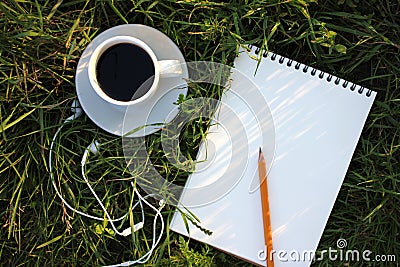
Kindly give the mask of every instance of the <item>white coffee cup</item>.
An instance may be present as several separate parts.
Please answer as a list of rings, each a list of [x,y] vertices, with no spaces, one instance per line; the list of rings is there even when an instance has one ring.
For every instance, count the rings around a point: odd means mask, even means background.
[[[128,36],[116,36],[110,38],[98,45],[92,53],[89,60],[88,67],[88,75],[90,83],[97,95],[107,102],[118,107],[125,107],[137,104],[144,101],[153,95],[159,86],[160,77],[175,77],[180,75],[183,73],[180,60],[159,60],[151,48],[144,42],[134,37]],[[104,92],[99,83],[97,77],[97,64],[102,54],[111,47],[122,43],[126,43],[135,45],[143,49],[151,59],[154,66],[154,78],[152,83],[143,95],[135,99],[128,101],[122,101],[112,98]],[[132,79],[136,79],[134,73],[132,73]],[[135,64],[142,64],[139,61]]]

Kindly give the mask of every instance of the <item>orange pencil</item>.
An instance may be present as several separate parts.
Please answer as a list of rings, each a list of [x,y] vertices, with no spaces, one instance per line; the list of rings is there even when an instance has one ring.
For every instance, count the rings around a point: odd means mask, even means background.
[[[259,178],[260,184],[260,190],[262,206],[263,223],[264,233],[264,237],[266,250],[267,264],[268,267],[273,267],[274,264],[271,253],[273,247],[272,244],[272,233],[270,219],[270,210],[269,205],[268,190],[266,170],[266,163],[260,146],[259,152],[258,165]]]

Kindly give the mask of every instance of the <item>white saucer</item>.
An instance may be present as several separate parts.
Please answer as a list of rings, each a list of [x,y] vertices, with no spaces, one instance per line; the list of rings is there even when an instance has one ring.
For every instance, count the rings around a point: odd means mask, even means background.
[[[185,64],[185,60],[181,52],[174,42],[167,36],[154,28],[143,25],[135,24],[115,26],[103,32],[94,39],[87,47],[84,51],[79,61],[75,78],[77,95],[80,103],[84,111],[93,122],[101,128],[110,133],[121,136],[130,130],[147,125],[156,124],[159,125],[147,126],[129,135],[129,137],[138,137],[153,133],[161,128],[163,123],[167,123],[174,118],[170,113],[176,111],[177,107],[174,103],[179,97],[180,93],[186,96],[187,92],[187,87],[184,81],[188,76],[186,65],[182,63],[183,73],[181,76],[172,78],[160,78],[159,87],[152,97],[146,100],[128,108],[115,107],[104,100],[96,94],[89,81],[87,67],[91,54],[98,45],[108,38],[115,36],[122,35],[135,37],[143,41],[152,49],[159,60],[178,60]],[[178,90],[177,86],[178,84],[182,84]]]

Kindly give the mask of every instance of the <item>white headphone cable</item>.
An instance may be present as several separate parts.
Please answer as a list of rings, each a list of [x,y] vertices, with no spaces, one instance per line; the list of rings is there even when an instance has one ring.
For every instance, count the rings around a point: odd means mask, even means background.
[[[149,251],[137,260],[124,262],[116,265],[108,265],[111,266],[129,266],[138,263],[144,263],[148,261],[155,248],[160,242],[164,229],[164,222],[161,211],[165,204],[163,198],[159,203],[159,208],[157,209],[145,199],[156,195],[154,194],[149,194],[143,197],[139,192],[133,183],[130,184],[133,186],[134,192],[139,196],[139,201],[133,205],[131,209],[134,210],[137,205],[141,205],[142,221],[134,225],[134,232],[143,227],[145,217],[142,201],[156,212],[153,222],[153,232],[152,245]],[[65,206],[74,212],[81,215],[95,220],[104,221],[104,218],[91,215],[80,211],[71,206],[63,197],[57,187],[53,172],[53,155],[54,145],[58,135],[63,127],[68,123],[76,119],[82,114],[82,110],[79,105],[78,101],[75,100],[72,105],[72,110],[74,114],[66,119],[56,132],[51,141],[48,160],[49,169],[51,181],[57,195]],[[128,211],[125,215],[113,220],[101,201],[90,184],[85,174],[85,166],[89,152],[89,151],[97,153],[98,147],[98,142],[96,141],[87,147],[83,155],[81,163],[81,173],[87,185],[101,207],[112,227],[115,232],[116,233],[123,236],[127,236],[131,234],[132,231],[131,226],[120,233],[116,228],[114,223],[123,219],[129,214]],[[160,232],[156,240],[156,229],[158,216],[160,218],[161,226]]]
[[[50,145],[48,161],[50,177],[51,181],[57,195],[61,200],[64,205],[72,211],[80,215],[96,220],[100,221],[104,221],[104,218],[91,215],[78,210],[73,207],[66,201],[58,189],[54,176],[53,169],[53,157],[54,145],[56,142],[57,137],[64,126],[77,118],[82,114],[82,110],[79,105],[78,101],[75,100],[72,105],[71,109],[74,114],[66,119],[58,129],[53,137]],[[128,214],[128,213],[116,219],[111,220],[115,222],[119,221],[125,218]],[[138,203],[137,203],[131,208],[134,209]]]
[[[156,212],[153,222],[153,235],[151,248],[148,252],[138,259],[134,261],[129,261],[125,262],[115,265],[110,265],[107,267],[116,266],[129,266],[138,263],[144,263],[148,261],[154,250],[160,242],[164,229],[164,221],[161,212],[162,209],[165,205],[163,199],[160,200],[158,209],[148,202],[146,198],[156,195],[154,194],[149,194],[143,197],[137,189],[132,181],[131,184],[134,190],[134,193],[138,195],[139,200],[132,209],[139,203],[141,207],[142,217],[142,221],[134,225],[134,232],[138,230],[143,227],[145,217],[143,208],[142,203],[143,202]],[[127,236],[131,234],[132,228],[130,227],[121,232],[117,230],[114,224],[114,220],[112,220],[110,215],[106,209],[104,205],[90,184],[85,174],[85,167],[89,151],[97,154],[99,142],[95,142],[88,146],[83,155],[81,163],[81,172],[84,179],[88,187],[106,215],[106,216],[115,232],[116,233],[122,236]],[[161,226],[160,232],[156,241],[157,219],[160,218]]]
[[[114,265],[108,265],[104,267],[117,267],[128,266],[139,263],[144,263],[148,261],[153,252],[155,248],[159,243],[161,239],[163,231],[164,231],[164,221],[161,212],[162,208],[166,205],[165,204],[162,198],[159,203],[160,207],[158,209],[156,208],[145,199],[147,197],[142,197],[136,188],[134,187],[135,192],[142,201],[156,212],[156,216],[154,217],[153,224],[153,232],[152,245],[149,251],[141,257],[138,259],[134,261],[129,261]],[[159,235],[156,241],[156,234],[157,218],[160,217],[161,227]],[[132,182],[132,186],[134,186],[133,184]]]
[[[122,236],[126,236],[131,235],[132,231],[131,227],[125,229],[123,232],[119,232],[113,223],[117,220],[111,219],[110,215],[102,202],[90,184],[89,181],[86,176],[85,171],[85,167],[87,159],[89,152],[97,153],[99,144],[96,140],[95,142],[88,146],[84,153],[82,157],[81,164],[81,174],[87,185],[92,194],[95,198],[105,214],[113,229],[115,233]],[[141,208],[142,221],[134,225],[134,227],[133,232],[134,232],[142,228],[144,223],[144,219],[145,219],[143,206],[140,197],[139,200],[132,208],[132,210],[139,204]],[[129,213],[126,213],[122,218],[126,217]],[[136,190],[136,188],[133,189]]]

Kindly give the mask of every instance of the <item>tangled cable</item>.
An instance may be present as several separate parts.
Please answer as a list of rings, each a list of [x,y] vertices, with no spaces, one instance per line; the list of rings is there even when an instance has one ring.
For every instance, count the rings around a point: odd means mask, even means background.
[[[155,248],[160,242],[164,228],[164,222],[161,211],[165,204],[162,198],[159,202],[159,207],[157,208],[146,200],[147,198],[155,196],[152,194],[142,196],[138,190],[135,184],[131,182],[134,192],[138,196],[139,200],[132,206],[131,210],[133,210],[139,205],[141,209],[141,213],[142,221],[131,227],[125,229],[121,232],[116,228],[114,223],[122,220],[130,213],[128,212],[119,218],[113,219],[94,190],[85,174],[85,168],[89,153],[97,154],[100,146],[99,141],[94,141],[84,151],[81,162],[81,174],[87,186],[97,201],[104,213],[108,221],[116,234],[126,237],[139,230],[144,227],[145,217],[143,203],[151,208],[156,214],[153,221],[153,232],[152,245],[148,252],[138,259],[133,261],[128,261],[118,264],[107,266],[129,266],[134,264],[147,262],[150,258]],[[51,181],[57,195],[65,206],[74,212],[78,214],[94,220],[102,221],[106,220],[104,218],[92,215],[78,210],[66,201],[57,187],[53,172],[53,155],[54,145],[58,135],[63,127],[78,118],[83,112],[78,102],[75,100],[72,105],[71,110],[74,114],[72,116],[68,117],[58,129],[52,139],[50,146],[48,161],[50,176]],[[161,228],[157,238],[157,221],[160,218]]]

